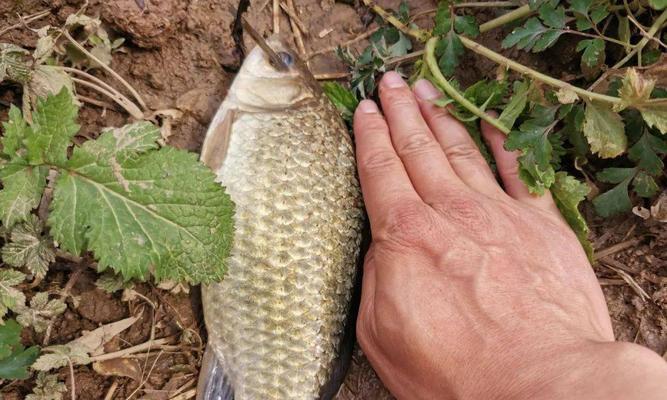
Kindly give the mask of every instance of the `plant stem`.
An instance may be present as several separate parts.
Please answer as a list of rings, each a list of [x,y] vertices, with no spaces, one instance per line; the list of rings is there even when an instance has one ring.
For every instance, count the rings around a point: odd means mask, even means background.
[[[369,7],[382,18],[389,23],[405,34],[415,38],[421,42],[425,42],[430,36],[430,32],[426,30],[422,29],[414,29],[409,27],[381,7],[377,5],[371,0],[363,0],[364,4]]]
[[[135,98],[144,111],[147,107],[144,101],[137,91],[124,79],[116,72],[111,68],[102,62],[81,45],[81,44],[72,37],[66,29],[62,29],[63,34],[76,48],[98,64],[102,68],[110,74],[128,89],[128,90]]]
[[[480,32],[483,33],[501,26],[511,22],[515,20],[520,19],[532,13],[532,11],[528,5],[525,5],[518,8],[499,17],[480,25]]]
[[[445,92],[451,98],[459,103],[473,114],[482,119],[506,134],[507,134],[511,131],[498,120],[487,114],[467,99],[450,84],[441,72],[434,54],[436,43],[438,39],[434,37],[428,40],[425,48],[426,62],[436,82]]]
[[[454,4],[453,7],[456,8],[497,8],[512,7],[516,7],[520,6],[520,3],[513,1],[482,1],[480,2],[473,2]]]
[[[138,109],[136,105],[130,101],[129,103],[127,102],[115,92],[111,92],[102,87],[98,85],[79,78],[71,77],[72,81],[80,85],[85,86],[98,92],[112,99],[119,105],[129,113],[134,118],[139,120],[144,119],[144,115],[142,111]]]
[[[620,98],[615,97],[593,92],[574,86],[568,83],[534,70],[501,55],[464,36],[460,36],[461,41],[466,48],[508,68],[554,87],[567,89],[574,91],[578,95],[589,100],[596,100],[612,104],[616,104],[621,102]]]
[[[627,54],[624,58],[614,65],[611,69],[616,69],[621,67],[627,62],[636,54],[643,49],[650,40],[651,40],[661,27],[663,23],[667,22],[667,10],[666,8],[654,22],[647,33],[637,44],[632,51]]]

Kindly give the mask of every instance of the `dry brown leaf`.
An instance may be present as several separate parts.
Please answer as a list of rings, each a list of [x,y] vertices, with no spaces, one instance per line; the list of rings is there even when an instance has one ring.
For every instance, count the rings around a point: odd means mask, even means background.
[[[128,377],[138,382],[141,382],[142,375],[140,362],[136,359],[132,358],[115,358],[117,359],[106,360],[93,363],[93,368],[98,374],[106,376]]]
[[[138,317],[131,317],[118,321],[104,325],[92,331],[85,332],[82,336],[69,343],[69,345],[83,347],[85,351],[93,355],[100,354],[104,352],[103,346],[115,336],[135,323],[138,319]]]

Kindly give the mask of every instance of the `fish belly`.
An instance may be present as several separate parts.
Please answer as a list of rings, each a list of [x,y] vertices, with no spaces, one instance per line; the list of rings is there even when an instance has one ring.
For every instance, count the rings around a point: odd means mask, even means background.
[[[359,250],[363,216],[362,206],[351,141],[342,123],[322,117],[323,107],[317,105],[296,111],[260,114],[240,114],[234,123],[225,160],[217,177],[236,204],[234,245],[223,282],[204,287],[202,295],[210,345],[233,387],[235,400],[258,399],[318,399],[321,388],[330,378],[346,323]]]

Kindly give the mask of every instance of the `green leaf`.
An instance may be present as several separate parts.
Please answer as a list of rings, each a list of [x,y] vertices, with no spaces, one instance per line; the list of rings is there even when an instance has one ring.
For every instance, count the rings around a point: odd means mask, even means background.
[[[26,379],[29,375],[27,369],[35,360],[39,351],[38,347],[32,347],[26,350],[21,343],[20,338],[22,328],[15,320],[9,320],[0,326],[0,379]]]
[[[25,302],[25,295],[19,290],[13,287],[23,282],[25,278],[25,274],[15,270],[3,268],[4,269],[0,269],[0,327],[2,324],[2,319],[6,314],[8,310],[24,304]]]
[[[47,374],[43,372],[39,372],[35,381],[35,386],[33,389],[32,393],[26,396],[25,400],[62,400],[63,394],[67,392],[67,388],[64,383],[58,381],[58,376],[54,374]]]
[[[570,9],[575,12],[582,15],[587,16],[589,12],[591,6],[593,2],[593,0],[570,0]]]
[[[557,29],[564,29],[566,20],[565,9],[561,6],[555,8],[551,3],[546,3],[540,7],[539,12],[539,16],[546,26]]]
[[[505,107],[499,117],[499,121],[505,126],[511,129],[513,127],[516,120],[522,113],[527,103],[528,97],[528,90],[531,84],[527,81],[518,81],[514,83],[513,94],[510,100]]]
[[[6,358],[10,356],[13,350],[13,348],[21,344],[20,339],[21,331],[22,329],[20,325],[13,320],[7,320],[4,324],[0,325],[0,360]]]
[[[481,80],[465,89],[463,95],[469,100],[484,110],[488,108],[497,106],[501,104],[504,97],[506,96],[508,88],[508,81],[486,80]]]
[[[47,371],[67,366],[70,362],[74,365],[86,365],[92,362],[84,347],[82,346],[73,346],[69,344],[64,345],[55,345],[43,348],[44,355],[43,353],[34,363],[32,367],[34,370],[41,371]]]
[[[579,42],[576,48],[576,51],[583,51],[582,58],[582,64],[588,67],[595,67],[600,65],[604,63],[605,57],[605,42],[601,39],[590,39],[588,40],[583,40]]]
[[[596,174],[597,179],[602,182],[613,183],[617,184],[622,182],[626,180],[630,180],[637,172],[636,168],[622,168],[610,167],[603,170]]]
[[[342,85],[337,82],[324,82],[322,86],[325,93],[326,94],[345,120],[350,121],[359,102],[352,92]]]
[[[629,158],[637,164],[637,166],[644,170],[651,175],[660,175],[662,172],[664,167],[664,163],[659,155],[667,154],[667,144],[664,140],[653,135],[647,132],[645,132],[640,138],[628,151]]]
[[[511,131],[505,143],[505,148],[510,151],[516,150],[520,150],[521,154],[518,159],[519,163],[519,176],[526,184],[531,193],[541,194],[553,184],[555,180],[555,172],[550,162],[553,155],[553,148],[551,143],[548,138],[548,132],[550,127],[537,124],[534,121],[530,120],[525,122],[519,127],[519,131]]]
[[[651,103],[638,107],[644,120],[649,127],[657,129],[663,134],[667,134],[667,102],[660,104],[651,104]]]
[[[18,314],[16,320],[25,327],[33,327],[36,333],[44,332],[56,317],[64,312],[67,307],[62,299],[55,299],[49,300],[49,296],[48,292],[37,292],[30,301],[29,307],[25,305],[17,305],[13,310]]]
[[[609,15],[609,11],[607,5],[605,4],[598,4],[592,8],[590,13],[590,17],[594,24],[596,24],[596,25],[602,21]]]
[[[629,211],[632,207],[628,192],[628,187],[630,182],[636,171],[634,168],[608,168],[597,175],[601,181],[601,175],[606,174],[605,178],[609,179],[613,177],[613,181],[617,181],[622,176],[630,174],[620,181],[617,186],[593,199],[593,204],[598,214],[603,217],[608,217],[617,214]],[[612,172],[606,170],[617,170]]]
[[[44,166],[33,167],[15,163],[11,163],[3,166],[0,170],[0,177],[4,186],[3,190],[0,191],[0,217],[5,228],[12,228],[15,224],[26,220],[31,211],[39,204],[46,182],[46,177],[48,173],[48,168]]]
[[[642,171],[638,172],[633,181],[633,187],[636,193],[641,197],[650,198],[657,194],[659,190],[659,188],[653,177]]]
[[[41,223],[35,215],[30,215],[26,222],[18,225],[13,228],[11,232],[11,240],[5,244],[2,250],[2,258],[5,263],[13,267],[20,268],[26,267],[29,271],[37,277],[42,278],[46,275],[49,264],[55,261],[55,254],[50,242],[47,238],[43,237],[41,233],[43,228]]]
[[[434,21],[435,23],[432,34],[435,36],[440,36],[444,35],[449,32],[452,28],[452,24],[451,15],[449,8],[446,2],[439,2]]]
[[[590,189],[586,184],[569,175],[565,172],[556,172],[555,181],[551,188],[551,192],[558,207],[561,213],[577,236],[589,258],[592,258],[593,252],[592,246],[588,238],[589,229],[585,220],[578,208],[579,204],[584,200]]]
[[[29,134],[30,128],[23,118],[20,110],[12,104],[8,116],[9,118],[7,122],[3,122],[4,134],[2,138],[3,153],[12,159],[22,156],[17,153],[23,146],[23,141]]]
[[[33,117],[32,130],[26,140],[29,161],[33,164],[49,163],[61,166],[67,161],[67,149],[74,135],[78,132],[79,128],[75,121],[78,109],[72,102],[72,95],[64,88],[56,95],[51,95],[44,99],[39,99]]]
[[[28,368],[32,365],[37,358],[39,353],[39,348],[35,345],[24,350],[23,346],[18,346],[10,356],[4,359],[0,360],[0,379],[9,379],[16,380],[27,379],[29,376]]]
[[[473,16],[465,15],[467,16],[456,16],[454,24],[456,32],[465,35],[472,37],[476,37],[480,34],[479,27],[476,20]]]
[[[54,239],[66,250],[74,254],[87,250],[94,252],[101,270],[110,267],[127,278],[145,279],[150,271],[159,281],[168,279],[193,283],[219,281],[225,270],[233,233],[232,219],[233,204],[208,168],[198,161],[195,154],[172,148],[154,149],[160,131],[149,123],[141,122],[103,133],[98,139],[88,141],[74,150],[72,157],[56,182],[52,207],[48,222]]]
[[[648,2],[651,7],[656,10],[662,10],[666,8],[667,6],[667,0],[649,0]]]
[[[540,52],[553,45],[563,32],[561,30],[548,28],[542,25],[538,18],[531,18],[526,21],[523,27],[516,28],[502,41],[502,48],[509,48],[515,46],[519,49],[531,50],[534,52]]]
[[[565,117],[565,125],[562,132],[567,136],[568,140],[572,144],[575,155],[579,157],[585,157],[590,150],[588,143],[583,133],[584,111],[584,107],[578,104],[577,103]]]
[[[435,54],[438,59],[438,64],[444,75],[452,75],[460,61],[460,57],[464,54],[464,47],[458,35],[452,31],[450,31],[440,40],[438,42],[435,49]]]
[[[591,147],[591,151],[598,154],[601,158],[612,158],[621,154],[626,150],[627,144],[627,138],[624,131],[624,126],[621,118],[617,113],[613,112],[609,106],[603,103],[593,102],[587,102],[585,112],[583,127],[583,132]]]

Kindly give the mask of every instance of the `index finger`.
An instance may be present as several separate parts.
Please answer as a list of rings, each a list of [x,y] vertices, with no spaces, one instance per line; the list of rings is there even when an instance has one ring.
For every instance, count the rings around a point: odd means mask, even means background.
[[[387,123],[380,113],[376,104],[370,100],[363,100],[359,105],[355,113],[353,127],[355,136],[357,161],[360,181],[364,200],[372,229],[376,228],[382,217],[399,205],[412,201],[421,201],[412,184],[403,165],[392,144]]]

